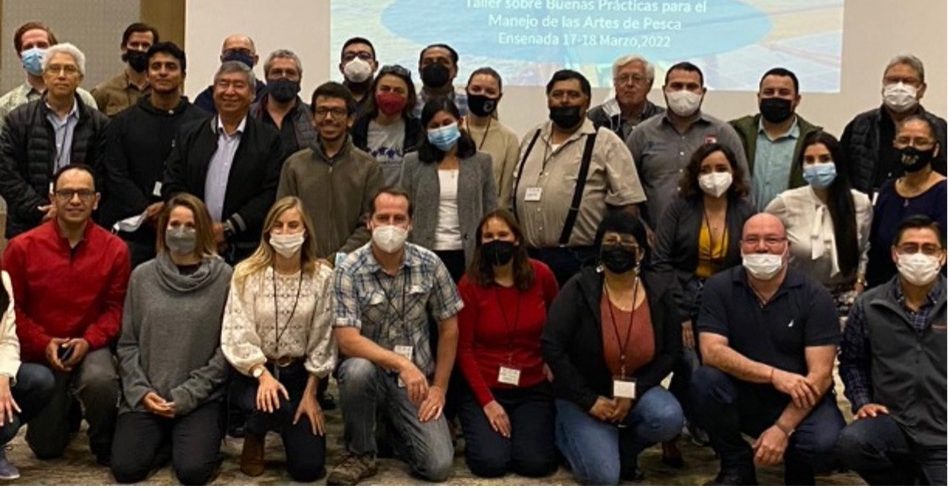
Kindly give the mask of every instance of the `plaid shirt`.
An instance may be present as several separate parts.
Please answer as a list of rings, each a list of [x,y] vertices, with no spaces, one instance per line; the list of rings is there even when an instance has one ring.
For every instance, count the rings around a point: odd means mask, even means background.
[[[839,356],[839,372],[845,387],[845,394],[851,404],[854,413],[864,405],[872,401],[872,386],[870,378],[871,364],[870,349],[866,313],[866,301],[859,301],[851,309],[843,334]],[[896,277],[880,287],[891,287],[892,298],[906,311],[911,321],[911,326],[920,334],[930,327],[928,319],[933,309],[945,292],[946,280],[938,276],[937,282],[928,294],[926,303],[916,312],[909,309],[906,305],[899,277]]]
[[[362,335],[386,349],[393,349],[397,346],[413,346],[413,363],[427,375],[433,375],[435,368],[434,356],[430,346],[428,313],[438,321],[452,317],[462,309],[463,303],[446,268],[434,253],[411,243],[406,243],[404,261],[395,276],[390,276],[383,271],[373,255],[371,244],[369,243],[349,254],[337,267],[334,280],[336,300],[335,327],[357,327]]]

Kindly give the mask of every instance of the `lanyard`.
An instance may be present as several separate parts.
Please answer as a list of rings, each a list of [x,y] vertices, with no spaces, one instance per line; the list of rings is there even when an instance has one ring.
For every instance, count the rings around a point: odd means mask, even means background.
[[[505,325],[508,338],[508,364],[510,365],[512,361],[514,346],[514,339],[518,324],[520,314],[521,296],[521,291],[517,289],[517,301],[515,311],[514,321],[510,323],[505,313],[505,309],[500,299],[498,290],[499,286],[495,285],[493,288],[496,301],[503,321]]]
[[[277,283],[276,270],[272,268],[272,275],[273,295],[275,314],[275,343],[276,355],[280,358],[279,351],[280,353],[279,342],[294,316],[299,300],[302,288],[303,270],[300,270],[298,280],[296,293],[293,305],[290,314],[286,320],[283,328],[279,328],[279,307],[277,295]]]
[[[477,151],[481,151],[487,139],[490,128],[492,122],[492,118],[489,118],[488,124],[486,126],[485,131],[480,143],[478,144]],[[470,126],[466,120],[466,128],[471,135]]]
[[[605,281],[604,292],[608,300],[608,309],[612,325],[618,344],[621,348],[620,352],[621,368],[621,377],[626,377],[626,353],[629,341],[632,334],[633,327],[636,309],[636,304],[639,281],[639,277],[636,277],[634,286],[632,306],[626,337],[621,344],[620,334],[613,310],[614,308],[613,304],[610,300],[610,295]]]

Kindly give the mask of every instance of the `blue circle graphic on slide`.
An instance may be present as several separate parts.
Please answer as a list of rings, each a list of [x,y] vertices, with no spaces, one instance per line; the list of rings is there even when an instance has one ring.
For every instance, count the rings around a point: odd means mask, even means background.
[[[421,44],[446,43],[462,53],[480,56],[558,64],[608,64],[624,54],[638,53],[651,60],[680,60],[724,53],[758,42],[772,30],[772,23],[765,13],[743,1],[731,0],[656,1],[650,0],[450,0],[434,2],[430,0],[395,0],[383,11],[382,24],[396,35]]]

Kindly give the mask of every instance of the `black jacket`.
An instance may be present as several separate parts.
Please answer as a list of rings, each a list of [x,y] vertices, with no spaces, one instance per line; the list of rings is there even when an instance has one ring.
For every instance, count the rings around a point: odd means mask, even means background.
[[[668,207],[659,223],[656,236],[656,246],[653,256],[653,263],[656,273],[673,275],[676,279],[674,283],[676,300],[682,317],[687,320],[686,312],[693,309],[691,302],[695,298],[683,296],[687,284],[693,277],[699,262],[698,250],[699,236],[704,218],[704,202],[702,198],[690,199],[679,197]],[[726,223],[728,235],[728,246],[722,270],[741,264],[740,241],[744,222],[756,212],[746,199],[730,199],[726,213]]]
[[[405,119],[403,154],[407,154],[418,149],[423,137],[425,137],[420,120],[416,118]],[[350,131],[355,146],[364,151],[368,151],[368,134],[370,121],[375,117],[371,114],[365,114],[356,121]]]
[[[603,288],[604,274],[593,267],[585,267],[565,284],[551,306],[542,336],[542,354],[554,376],[554,388],[556,397],[576,403],[586,412],[592,407],[599,395],[612,399],[612,375],[604,358],[600,305]],[[644,271],[641,276],[647,292],[655,341],[654,359],[631,375],[636,378],[637,397],[656,385],[671,372],[675,362],[681,351],[681,321],[673,300],[672,277]]]
[[[309,105],[304,102],[298,97],[297,103],[292,112],[287,115],[284,122],[293,124],[295,144],[291,145],[286,145],[283,149],[283,155],[284,159],[300,150],[308,148],[317,141],[317,132],[313,124],[313,116]],[[266,111],[267,95],[265,95],[256,102],[252,104],[250,111],[250,116],[258,120],[262,120]]]
[[[263,123],[251,117],[247,117],[245,128],[231,166],[222,214],[223,220],[230,221],[236,231],[229,241],[246,253],[255,248],[259,242],[264,219],[270,207],[274,202],[282,164],[280,139],[277,132]],[[206,178],[210,162],[217,148],[217,116],[208,116],[201,119],[184,124],[180,130],[166,163],[162,196],[166,201],[177,193],[188,192],[204,200]]]
[[[44,214],[38,207],[49,204],[50,185],[54,172],[56,151],[55,130],[46,117],[50,110],[46,104],[46,95],[39,99],[18,107],[6,116],[5,128],[0,136],[0,193],[8,205],[6,236],[10,238],[40,224]],[[93,168],[97,175],[102,173],[106,129],[110,120],[97,110],[87,107],[77,95],[76,100],[79,119],[73,134],[70,163],[85,163]]]
[[[164,176],[165,162],[171,151],[173,141],[181,126],[187,122],[208,117],[207,112],[182,99],[177,107],[170,111],[158,109],[151,104],[150,95],[146,95],[134,105],[116,115],[112,120],[106,134],[106,147],[104,187],[108,187],[108,196],[101,204],[100,224],[109,229],[116,221],[141,214],[149,204],[163,200],[160,193],[156,194],[156,183],[162,183]],[[154,240],[154,230],[148,226],[144,226],[131,237],[140,240]]]

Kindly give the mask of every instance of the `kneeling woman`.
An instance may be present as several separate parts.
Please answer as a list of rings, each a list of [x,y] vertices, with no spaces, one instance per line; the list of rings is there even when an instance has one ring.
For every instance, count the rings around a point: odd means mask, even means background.
[[[170,441],[173,467],[180,482],[187,485],[200,485],[209,482],[217,468],[222,437],[222,411],[228,367],[220,348],[221,315],[227,298],[232,269],[216,253],[211,219],[204,204],[193,195],[179,194],[170,200],[158,222],[157,257],[137,267],[131,276],[125,301],[122,328],[117,350],[122,387],[119,416],[115,430],[111,463],[116,481],[125,484],[145,479],[156,463],[161,446]]]
[[[277,201],[266,216],[262,241],[254,254],[236,266],[222,326],[222,348],[227,359],[238,372],[231,393],[233,402],[248,414],[240,468],[246,475],[257,476],[264,472],[264,442],[267,431],[278,431],[282,437],[289,475],[296,481],[309,482],[323,477],[325,470],[325,440],[324,417],[316,398],[319,381],[330,374],[335,364],[337,354],[331,328],[333,308],[332,270],[317,261],[312,225],[297,197],[286,197]]]
[[[557,446],[567,459],[578,483],[594,485],[617,485],[621,479],[634,480],[642,477],[637,467],[638,454],[650,445],[672,439],[680,432],[684,420],[681,407],[673,396],[658,384],[670,373],[681,348],[680,319],[673,296],[672,276],[651,273],[646,232],[640,220],[615,210],[607,215],[597,231],[594,245],[600,249],[600,266],[585,268],[568,282],[552,304],[542,338],[543,355],[554,376]]]
[[[544,374],[541,350],[541,335],[547,316],[547,310],[557,294],[557,282],[551,270],[543,263],[528,258],[522,231],[511,214],[504,210],[496,210],[483,218],[476,231],[476,252],[472,263],[459,285],[460,294],[466,306],[459,314],[458,364],[468,385],[462,396],[459,415],[466,441],[466,461],[473,474],[483,477],[500,477],[510,470],[522,476],[541,477],[557,469],[557,459],[554,444],[554,408],[551,387]]]

